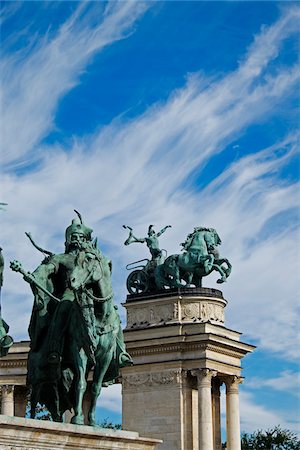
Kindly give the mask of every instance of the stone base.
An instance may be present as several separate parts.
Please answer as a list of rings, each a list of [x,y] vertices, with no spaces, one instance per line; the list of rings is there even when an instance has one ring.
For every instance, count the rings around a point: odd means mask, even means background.
[[[46,421],[11,417],[0,415],[0,446],[1,450],[40,450],[44,449],[53,450],[57,450],[61,449],[68,450],[153,450],[163,441],[153,439],[140,437],[137,432],[133,432],[114,430],[85,426],[58,423]]]

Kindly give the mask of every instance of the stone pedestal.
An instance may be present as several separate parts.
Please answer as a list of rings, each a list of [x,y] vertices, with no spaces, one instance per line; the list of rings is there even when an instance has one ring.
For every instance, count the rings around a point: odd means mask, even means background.
[[[138,433],[132,432],[117,431],[100,428],[57,423],[45,421],[10,417],[0,415],[0,446],[1,450],[13,450],[17,449],[28,450],[56,450],[60,449],[69,450],[77,450],[81,449],[90,450],[154,450],[160,442],[158,440],[140,437]]]
[[[122,386],[123,428],[137,431],[146,436],[158,438],[164,441],[160,448],[164,450],[221,450],[220,385],[225,381],[240,379],[242,358],[256,347],[240,341],[240,333],[226,328],[224,324],[224,309],[227,303],[220,290],[199,287],[198,289],[174,289],[153,295],[129,295],[124,305],[127,310],[127,326],[124,332],[126,346],[134,361],[134,366],[122,369]],[[237,425],[237,402],[230,384],[228,406],[228,419],[227,433],[229,437],[228,450],[239,450],[237,442],[238,431],[232,431]]]

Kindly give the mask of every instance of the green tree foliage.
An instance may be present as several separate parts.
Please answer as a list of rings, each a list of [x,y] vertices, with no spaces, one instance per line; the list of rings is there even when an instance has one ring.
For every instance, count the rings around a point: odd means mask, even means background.
[[[285,429],[281,429],[279,425],[276,427],[265,431],[259,430],[251,434],[245,433],[242,434],[241,442],[241,446],[242,450],[300,450],[300,441],[296,434],[289,430]]]
[[[100,424],[99,422],[99,426],[103,428],[107,428],[116,430],[120,430],[122,429],[122,425],[120,424],[115,424],[112,422],[107,418],[105,418]]]

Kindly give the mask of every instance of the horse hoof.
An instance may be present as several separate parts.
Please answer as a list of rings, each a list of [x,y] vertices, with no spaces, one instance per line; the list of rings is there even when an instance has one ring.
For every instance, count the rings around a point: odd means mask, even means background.
[[[95,416],[93,413],[89,413],[88,416],[88,422],[90,426],[95,426],[97,425],[96,421]]]
[[[84,420],[83,416],[73,416],[71,420],[71,423],[77,425],[84,425]]]

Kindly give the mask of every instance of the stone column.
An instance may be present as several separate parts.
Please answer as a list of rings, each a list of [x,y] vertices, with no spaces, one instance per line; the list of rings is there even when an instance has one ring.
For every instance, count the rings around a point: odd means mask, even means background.
[[[25,386],[20,386],[16,385],[14,389],[14,416],[18,417],[22,417],[24,418],[26,414],[26,408],[28,400],[28,388]]]
[[[227,450],[241,450],[240,422],[239,407],[239,396],[238,385],[244,380],[240,377],[232,375],[234,376],[228,376],[224,378],[226,386],[226,423],[227,445]]]
[[[198,370],[193,370],[191,374],[197,377],[198,387],[198,403],[199,425],[199,450],[214,450],[213,435],[213,428],[212,405],[212,377],[218,373],[210,369],[200,369]]]
[[[214,377],[212,381],[212,398],[213,420],[213,430],[214,446],[214,450],[222,450],[221,427],[221,420],[220,397],[220,389],[222,382],[218,377]]]
[[[1,414],[9,416],[14,416],[14,386],[12,385],[3,385],[0,387],[1,389],[2,398],[1,403]]]

